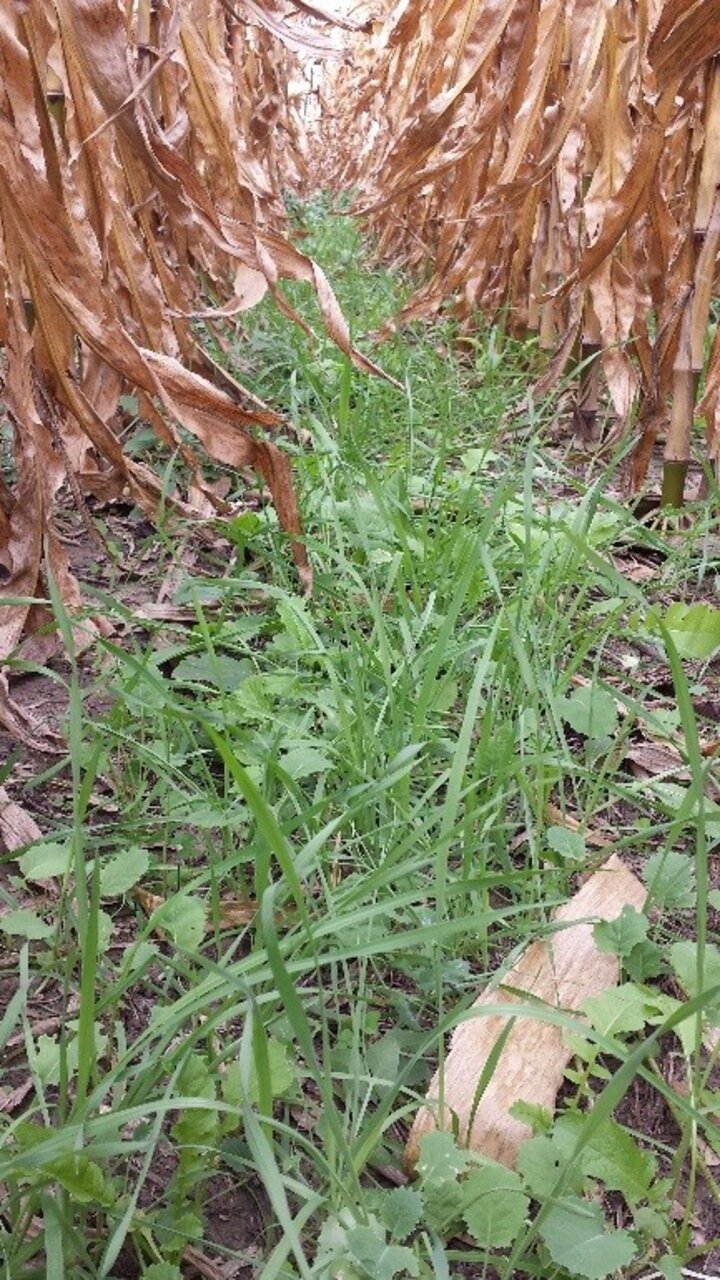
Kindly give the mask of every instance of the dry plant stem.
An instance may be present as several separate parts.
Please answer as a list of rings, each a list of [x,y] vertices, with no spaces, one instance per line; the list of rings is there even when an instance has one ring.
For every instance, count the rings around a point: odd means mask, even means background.
[[[679,507],[683,506],[685,485],[690,458],[692,428],[699,375],[690,368],[676,369],[673,380],[673,401],[670,424],[665,452],[661,497],[661,507]]]

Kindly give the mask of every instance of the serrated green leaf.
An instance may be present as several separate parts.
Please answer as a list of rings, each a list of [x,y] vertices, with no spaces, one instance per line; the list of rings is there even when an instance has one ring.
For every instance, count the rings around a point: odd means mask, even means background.
[[[46,842],[34,845],[16,860],[24,878],[29,881],[36,882],[51,878],[64,876],[67,872],[70,864],[71,852],[69,845],[65,843]]]
[[[450,1134],[438,1130],[424,1135],[420,1140],[416,1170],[425,1183],[437,1184],[454,1180],[467,1169],[469,1156],[467,1151],[458,1147]]]
[[[487,1248],[503,1248],[512,1244],[524,1226],[529,1207],[529,1199],[524,1193],[521,1179],[517,1173],[499,1164],[493,1164],[471,1171],[463,1183],[464,1197],[462,1215],[469,1232],[478,1243]]]
[[[587,851],[584,836],[579,832],[573,831],[563,826],[552,826],[546,829],[545,837],[549,848],[563,858],[571,861],[584,859]]]
[[[608,1190],[619,1191],[631,1206],[647,1197],[657,1170],[656,1162],[651,1153],[642,1151],[628,1132],[611,1117],[583,1143],[584,1132],[588,1125],[588,1117],[578,1111],[559,1116],[555,1129],[555,1140],[568,1156],[582,1143],[578,1156],[578,1163],[584,1174],[603,1183]]]
[[[682,1259],[674,1255],[668,1255],[658,1260],[656,1264],[658,1270],[665,1280],[684,1280],[684,1265]]]
[[[647,1000],[643,992],[631,982],[607,991],[598,996],[586,999],[581,1006],[598,1032],[610,1037],[641,1030],[647,1019]]]
[[[558,703],[558,710],[562,718],[577,732],[588,738],[599,739],[611,736],[617,727],[617,710],[613,696],[597,685],[577,687],[569,697],[561,698]]]
[[[675,850],[670,849],[653,854],[646,863],[643,875],[652,903],[665,910],[691,908],[695,905],[695,874],[692,858]]]
[[[705,603],[687,604],[676,602],[667,609],[664,618],[664,624],[681,658],[703,660],[710,658],[720,649],[720,609]]]
[[[660,1240],[667,1239],[669,1228],[668,1217],[649,1205],[644,1205],[634,1210],[633,1219],[636,1229],[653,1239]]]
[[[99,1165],[81,1153],[73,1155],[67,1155],[47,1165],[46,1171],[52,1180],[58,1182],[69,1194],[75,1203],[107,1206],[114,1205],[116,1201],[116,1192],[108,1181]]]
[[[553,1120],[552,1112],[539,1104],[529,1102],[524,1099],[517,1099],[509,1109],[511,1117],[531,1127],[534,1136],[542,1134],[548,1134],[552,1128]]]
[[[113,932],[113,922],[111,916],[102,909],[98,909],[97,914],[98,948],[100,953],[104,953],[110,944]]]
[[[372,1280],[390,1280],[399,1275],[408,1275],[415,1277],[419,1275],[419,1261],[413,1251],[405,1246],[394,1244],[389,1244],[369,1227],[359,1226],[347,1231],[346,1238],[349,1251]]]
[[[622,958],[628,955],[636,945],[644,940],[647,934],[648,926],[648,918],[627,903],[619,916],[612,920],[599,921],[593,928],[593,938],[599,951],[612,953]]]
[[[8,935],[23,937],[29,940],[40,940],[50,937],[54,932],[54,927],[48,924],[29,908],[19,908],[9,911],[0,917],[0,929]]]
[[[625,957],[623,964],[630,978],[635,982],[642,983],[661,974],[665,967],[665,958],[663,949],[656,943],[650,940],[646,940],[633,947],[628,956]]]
[[[424,1202],[421,1192],[411,1187],[398,1187],[384,1196],[381,1211],[381,1220],[393,1239],[402,1242],[416,1229],[423,1216]]]
[[[146,873],[149,865],[149,854],[146,849],[132,845],[126,850],[113,856],[102,863],[100,871],[100,898],[109,898],[122,896],[137,884]]]
[[[525,1188],[535,1199],[543,1199],[556,1183],[567,1162],[564,1154],[551,1138],[542,1133],[520,1144],[516,1162],[518,1172],[522,1177]]]
[[[440,1234],[446,1234],[453,1225],[459,1222],[464,1200],[464,1191],[461,1182],[448,1179],[444,1181],[430,1182],[423,1185],[423,1194],[425,1202],[425,1220],[429,1228]]]
[[[575,1197],[568,1197],[552,1206],[539,1228],[539,1233],[554,1262],[563,1267],[574,1276],[583,1277],[587,1280],[599,1280],[629,1265],[636,1255],[636,1244],[627,1231],[609,1231],[600,1206]]]
[[[178,1208],[174,1205],[158,1212],[153,1221],[153,1233],[158,1244],[166,1255],[180,1259],[185,1251],[188,1242],[201,1242],[204,1232],[203,1222],[199,1214],[188,1208]]]

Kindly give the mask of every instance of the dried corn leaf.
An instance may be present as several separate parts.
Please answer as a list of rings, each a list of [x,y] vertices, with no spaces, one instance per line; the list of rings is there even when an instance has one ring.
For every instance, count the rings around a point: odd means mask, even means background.
[[[537,6],[522,0],[431,1],[423,7],[397,3],[369,42],[354,38],[355,65],[334,71],[335,98],[346,104],[330,113],[318,148],[336,152],[336,183],[353,182],[385,260],[423,269],[424,283],[401,313],[400,322],[429,316],[451,297],[467,326],[478,309],[487,321],[501,313],[516,334],[535,330],[552,359],[536,393],[548,393],[580,357],[597,350],[615,418],[610,442],[637,420],[640,438],[631,470],[634,484],[642,483],[656,439],[668,433],[667,457],[688,457],[694,377],[702,364],[710,301],[717,288],[720,230],[711,217],[718,178],[720,16],[715,0],[650,0],[646,3],[548,0]],[[720,343],[715,342],[701,410],[706,416],[710,457],[720,456]],[[581,416],[585,389],[581,374],[576,404]]]
[[[379,371],[352,346],[347,325],[324,273],[285,238],[279,192],[289,172],[302,168],[303,125],[290,97],[290,81],[300,65],[286,45],[335,56],[341,47],[311,2],[300,14],[288,4],[234,6],[211,0],[124,7],[115,0],[30,0],[0,11],[0,337],[5,359],[4,401],[14,437],[15,480],[0,486],[0,595],[18,600],[44,596],[44,553],[69,611],[77,610],[81,596],[50,523],[58,490],[67,484],[83,514],[82,484],[105,497],[123,494],[153,517],[162,499],[162,484],[147,465],[127,457],[112,422],[120,393],[132,392],[161,440],[181,456],[190,471],[189,490],[212,501],[200,471],[207,456],[234,468],[255,467],[268,487],[306,588],[311,580],[288,459],[262,435],[283,420],[200,352],[190,324],[197,315],[230,315],[255,303],[268,289],[292,315],[278,285],[285,278],[304,280],[315,290],[329,334],[362,370]],[[0,656],[10,652],[33,620],[30,603],[7,605],[0,626]],[[193,504],[180,492],[169,496],[171,508],[190,513]]]
[[[4,788],[0,786],[0,841],[6,850],[11,853],[33,842],[42,838],[42,833],[36,822],[26,810],[11,799]]]

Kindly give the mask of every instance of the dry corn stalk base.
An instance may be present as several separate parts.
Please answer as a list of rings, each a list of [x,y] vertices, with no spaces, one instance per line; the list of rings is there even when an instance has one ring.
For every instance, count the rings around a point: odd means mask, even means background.
[[[613,920],[628,905],[640,910],[646,898],[646,888],[615,854],[553,916],[557,929],[549,939],[533,943],[502,979],[502,983],[489,985],[474,1004],[469,1018],[456,1027],[447,1058],[428,1089],[427,1104],[417,1114],[406,1148],[406,1163],[411,1170],[418,1157],[421,1137],[439,1127],[452,1131],[457,1123],[460,1143],[512,1167],[520,1144],[532,1135],[529,1127],[509,1114],[512,1104],[522,1099],[552,1110],[571,1054],[559,1025],[519,1015],[510,1029],[489,1082],[478,1101],[476,1095],[483,1071],[515,1007],[523,1007],[522,991],[554,1009],[578,1011],[584,1001],[618,984],[620,969],[616,955],[598,952],[592,937],[593,919]],[[508,1015],[483,1014],[484,1006],[508,1005]]]
[[[207,358],[194,339],[192,317],[236,316],[269,291],[292,314],[277,288],[283,278],[306,280],[314,287],[329,334],[362,369],[374,369],[350,344],[348,327],[324,274],[282,235],[280,173],[297,180],[303,152],[303,124],[288,92],[297,49],[334,57],[338,48],[308,15],[324,16],[322,8],[306,3],[291,21],[281,0],[261,6],[245,0],[242,17],[224,0],[135,0],[32,0],[0,10],[0,335],[5,413],[15,474],[0,475],[0,598],[47,597],[41,566],[52,573],[68,609],[76,609],[81,595],[51,521],[57,493],[68,482],[79,506],[85,490],[107,499],[123,494],[154,517],[161,495],[161,483],[148,466],[124,455],[115,412],[122,392],[132,391],[159,438],[181,455],[190,471],[188,494],[171,495],[176,508],[191,516],[193,492],[218,509],[217,496],[203,483],[202,460],[206,456],[234,468],[253,466],[266,483],[307,588],[310,574],[288,460],[268,436],[282,419]],[[7,603],[0,623],[0,661],[44,618],[27,604]]]
[[[340,157],[335,183],[356,185],[383,258],[431,273],[398,319],[426,317],[452,296],[466,318],[477,308],[487,320],[502,313],[515,334],[536,333],[551,362],[538,391],[547,391],[579,357],[598,350],[614,417],[611,440],[637,423],[638,441],[632,468],[635,487],[643,482],[657,435],[665,435],[668,467],[687,466],[694,406],[706,418],[708,454],[716,463],[720,452],[720,330],[706,353],[710,301],[717,295],[720,234],[720,6],[713,0],[433,0],[421,6],[399,0],[369,42],[355,41],[355,66],[338,69],[327,128]],[[707,367],[703,399],[695,406],[698,376]],[[578,388],[578,414],[583,412],[584,387]]]

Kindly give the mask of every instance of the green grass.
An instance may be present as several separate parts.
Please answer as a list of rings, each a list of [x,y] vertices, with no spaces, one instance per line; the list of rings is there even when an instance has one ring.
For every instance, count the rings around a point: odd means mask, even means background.
[[[712,1245],[692,1237],[696,1195],[716,1195],[709,1156],[720,1148],[711,1060],[699,1052],[706,1015],[720,1017],[720,955],[708,941],[708,914],[716,907],[709,872],[720,812],[707,792],[713,762],[701,752],[692,700],[713,687],[711,665],[683,663],[650,614],[647,594],[615,569],[609,553],[659,550],[666,557],[651,590],[664,599],[695,597],[708,583],[711,514],[699,510],[693,532],[675,548],[607,493],[616,463],[582,481],[544,441],[551,416],[527,395],[539,357],[492,329],[459,361],[450,319],[390,340],[378,357],[405,390],[359,375],[325,339],[311,343],[264,303],[231,338],[229,354],[252,364],[241,376],[311,436],[312,445],[292,447],[316,586],[310,602],[298,596],[287,545],[269,508],[233,522],[237,562],[180,584],[177,598],[197,611],[194,627],[157,626],[100,644],[95,685],[84,689],[71,663],[67,752],[53,779],[71,781],[66,823],[4,869],[5,962],[13,992],[0,1023],[7,1089],[29,1082],[21,1105],[0,1114],[3,1276],[175,1277],[188,1242],[219,1261],[226,1255],[264,1277],[446,1276],[450,1273],[593,1277],[660,1264],[668,1280]],[[599,830],[648,878],[655,908],[651,921],[633,917],[628,936],[605,939],[625,960],[625,1022],[596,1017],[581,1037],[561,1118],[534,1115],[536,1176],[507,1174],[437,1141],[426,1149],[419,1182],[394,1190],[385,1170],[400,1168],[403,1139],[452,1030],[487,980],[548,929],[550,914],[600,856],[586,834]],[[355,226],[319,205],[306,211],[307,249],[327,266],[358,339],[392,315],[404,284],[365,262]],[[654,732],[682,742],[687,772],[677,781],[636,779],[623,765],[628,743]],[[215,1181],[231,1173],[238,1199],[232,1212],[261,1219],[252,1248],[213,1243]],[[664,1097],[680,1155],[654,1133],[630,1132],[618,1106],[635,1087]],[[648,646],[677,694],[656,693],[632,644]],[[598,1202],[579,1199],[589,1185],[624,1196],[620,1228]],[[256,921],[224,927],[223,903],[257,900]],[[684,1084],[663,1078],[664,1054],[679,1043]],[[150,920],[129,893],[138,885],[165,900]],[[86,703],[98,686],[112,693],[113,708],[98,720]],[[290,297],[317,328],[314,302],[298,286]],[[39,880],[57,876],[57,898],[38,906]],[[47,1031],[37,1026],[47,1005],[63,1014]],[[551,804],[578,823],[572,833],[547,812]],[[117,620],[128,615],[109,594],[101,604]]]

